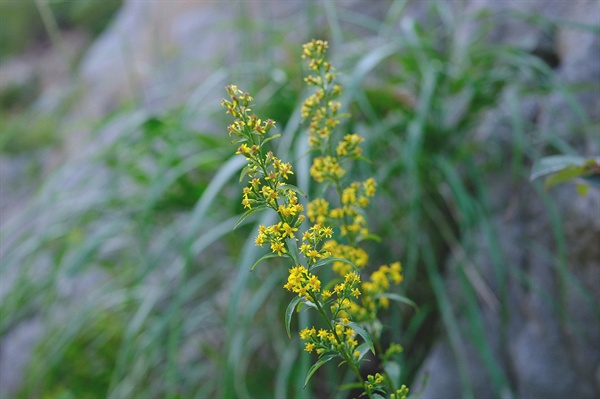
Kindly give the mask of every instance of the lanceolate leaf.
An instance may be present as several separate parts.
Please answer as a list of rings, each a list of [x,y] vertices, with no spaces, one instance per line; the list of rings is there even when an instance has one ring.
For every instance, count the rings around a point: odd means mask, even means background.
[[[303,297],[297,296],[289,303],[289,304],[285,312],[285,324],[287,333],[289,338],[291,338],[290,326],[293,313],[298,303],[303,300]]]
[[[592,158],[588,159],[578,156],[562,155],[552,156],[543,158],[533,166],[530,178],[532,180],[545,176],[546,178],[544,186],[546,190],[559,184],[573,180],[577,178],[581,178],[588,183],[596,186],[600,185],[596,179],[600,179],[600,159],[596,159]]]
[[[260,205],[256,207],[251,209],[250,209],[243,214],[237,222],[233,229],[235,230],[239,224],[241,224],[246,218],[255,213],[263,210],[267,208],[265,205]]]
[[[559,184],[567,182],[579,177],[586,175],[586,170],[584,166],[568,166],[558,171],[547,177],[547,178],[544,184],[545,189],[548,189]]]
[[[250,166],[249,164],[245,166],[244,166],[241,171],[240,173],[239,182],[241,183],[243,179],[246,175],[248,170]]]
[[[383,366],[384,370],[388,377],[391,381],[394,386],[398,383],[399,383],[401,374],[401,369],[398,363],[393,361],[388,361],[383,364]]]
[[[280,189],[290,189],[296,192],[302,196],[306,198],[308,198],[308,197],[301,189],[294,185],[290,184],[285,184],[280,186]]]
[[[317,262],[313,265],[310,267],[311,271],[315,269],[330,263],[337,262],[343,262],[349,264],[356,270],[358,270],[358,267],[352,262],[346,259],[342,258],[326,258]]]
[[[279,255],[274,253],[268,253],[263,256],[258,260],[255,262],[250,271],[253,271],[256,266],[262,261],[270,258],[279,257]]]
[[[348,390],[353,389],[358,389],[363,388],[363,386],[362,384],[358,382],[353,382],[355,383],[350,383],[342,385],[339,387],[340,391]]]
[[[375,298],[379,299],[380,298],[386,298],[397,302],[406,304],[412,307],[418,311],[418,307],[415,302],[414,302],[408,298],[407,297],[396,294],[390,293],[383,293],[375,296]]]
[[[355,331],[355,332],[363,338],[365,342],[369,347],[369,348],[374,355],[376,353],[375,352],[371,336],[370,335],[365,329],[356,323],[354,322],[350,322],[346,325],[350,327]]]
[[[534,180],[540,177],[555,173],[572,166],[580,166],[585,162],[585,158],[579,156],[561,155],[551,156],[542,158],[533,166],[530,178],[530,180]]]
[[[369,350],[370,348],[368,344],[366,343],[361,343],[356,349],[360,354],[358,358],[359,361],[364,357]]]
[[[309,380],[316,371],[317,369],[337,356],[336,354],[329,354],[331,355],[326,355],[322,357],[309,369],[305,382],[304,386],[305,388]]]
[[[296,238],[287,238],[285,241],[289,250],[289,254],[294,262],[299,266],[300,262],[298,256],[298,250],[296,240]]]
[[[262,144],[264,145],[266,143],[274,139],[276,139],[282,136],[280,135],[282,134],[276,134],[264,140]]]

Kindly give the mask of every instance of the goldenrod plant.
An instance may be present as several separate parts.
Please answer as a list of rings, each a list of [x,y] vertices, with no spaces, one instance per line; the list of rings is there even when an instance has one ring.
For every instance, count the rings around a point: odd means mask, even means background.
[[[348,168],[353,161],[365,161],[360,145],[364,138],[356,134],[337,135],[343,117],[339,98],[343,89],[337,82],[335,70],[325,57],[328,46],[327,41],[313,40],[303,46],[303,54],[309,73],[303,81],[314,90],[303,103],[301,111],[303,119],[308,121],[308,138],[311,151],[315,155],[309,172],[315,182],[322,185],[322,196],[312,199],[305,207],[300,200],[308,196],[290,182],[294,167],[268,150],[266,143],[281,136],[269,134],[276,124],[272,119],[261,120],[249,108],[253,97],[232,84],[226,88],[230,100],[223,100],[222,104],[235,119],[228,129],[234,143],[239,145],[236,153],[244,156],[248,162],[241,174],[250,181],[243,191],[242,203],[245,211],[239,222],[257,212],[271,208],[278,215],[278,222],[269,226],[259,225],[256,246],[269,246],[270,251],[253,265],[252,270],[263,260],[278,257],[288,258],[292,263],[284,288],[296,295],[285,310],[285,327],[289,337],[292,314],[305,308],[314,309],[322,319],[320,326],[310,325],[299,332],[306,351],[317,355],[317,360],[308,371],[305,385],[318,368],[334,359],[350,368],[358,382],[344,385],[345,389],[358,388],[370,398],[406,398],[409,388],[399,383],[397,374],[384,371],[400,369],[393,361],[394,355],[402,351],[400,344],[392,343],[384,349],[381,340],[382,323],[378,320],[378,311],[388,307],[391,300],[407,302],[406,298],[390,291],[403,280],[401,263],[397,262],[382,266],[367,277],[363,272],[368,262],[368,253],[359,246],[362,241],[374,238],[369,232],[365,209],[376,192],[376,181],[370,177],[363,181],[353,181]],[[361,363],[374,361],[382,371],[365,377],[361,371]],[[336,277],[327,282],[319,274],[325,266],[330,266]]]

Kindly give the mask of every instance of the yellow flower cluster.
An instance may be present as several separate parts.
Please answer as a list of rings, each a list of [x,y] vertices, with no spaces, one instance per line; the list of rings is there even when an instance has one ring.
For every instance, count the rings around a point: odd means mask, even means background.
[[[337,158],[330,156],[323,157],[318,157],[313,160],[313,163],[310,169],[310,173],[314,180],[320,183],[324,182],[328,182],[333,183],[339,182],[346,172],[340,165]]]
[[[277,224],[266,227],[262,225],[259,226],[259,232],[255,241],[258,246],[262,246],[265,244],[270,244],[272,253],[276,253],[280,256],[287,252],[284,241],[287,238],[295,238],[295,233],[299,228],[290,226],[287,222],[280,222]]]
[[[396,390],[396,392],[391,394],[390,397],[390,399],[407,399],[408,394],[409,392],[409,388],[404,385],[402,385],[400,389]]]
[[[302,56],[311,72],[305,79],[306,84],[316,87],[314,93],[304,101],[301,112],[303,118],[310,120],[308,130],[310,149],[320,153],[314,157],[310,172],[314,180],[334,189],[336,194],[328,197],[337,199],[337,205],[332,206],[325,198],[316,198],[308,203],[306,213],[312,225],[306,230],[301,227],[306,218],[305,210],[298,198],[299,189],[288,182],[294,173],[290,164],[286,163],[264,148],[264,144],[280,135],[266,137],[276,123],[270,119],[263,121],[254,115],[249,107],[253,97],[234,86],[227,86],[229,99],[221,102],[236,120],[228,127],[230,135],[239,146],[236,153],[245,157],[248,162],[242,173],[248,176],[248,184],[243,190],[244,218],[259,210],[270,208],[277,213],[280,221],[269,226],[260,225],[255,242],[258,246],[269,245],[271,252],[258,261],[277,255],[289,257],[295,262],[283,287],[297,295],[287,309],[293,309],[299,303],[304,303],[317,310],[327,325],[327,329],[306,328],[300,331],[300,338],[305,341],[305,350],[319,355],[335,353],[347,363],[361,383],[370,398],[375,391],[383,393],[384,376],[377,374],[368,376],[366,382],[361,375],[359,364],[365,351],[358,349],[357,332],[375,354],[371,333],[377,341],[380,334],[376,331],[367,331],[376,319],[378,310],[389,306],[390,295],[386,294],[392,284],[398,284],[403,280],[400,262],[382,266],[363,282],[359,273],[366,265],[369,258],[366,252],[357,246],[359,242],[370,237],[364,213],[376,191],[377,184],[373,178],[349,183],[343,182],[346,172],[342,165],[351,160],[362,159],[361,143],[365,140],[357,134],[347,134],[338,142],[334,141],[332,133],[344,115],[340,113],[341,104],[338,100],[343,88],[335,82],[334,68],[324,59],[328,44],[320,40],[314,40],[304,45]],[[342,279],[323,284],[314,271],[328,264]],[[386,359],[401,349],[399,345],[392,344],[382,359]],[[392,397],[405,398],[408,391],[403,385]],[[286,325],[289,333],[290,312],[286,311]]]
[[[357,333],[350,327],[344,325],[349,321],[345,319],[346,323],[339,323],[331,330],[320,329],[317,331],[315,327],[307,328],[300,331],[299,335],[302,340],[307,341],[305,345],[305,350],[310,353],[314,350],[319,355],[327,352],[336,351],[342,351],[353,354],[356,359],[361,355],[356,349],[358,342],[355,338]]]
[[[327,219],[329,215],[329,202],[322,198],[317,198],[310,202],[309,201],[307,212],[309,219],[311,223],[317,223],[322,224],[326,223]]]
[[[318,277],[310,272],[303,266],[299,265],[290,269],[287,282],[284,286],[285,289],[298,294],[298,296],[304,296],[306,299],[311,301],[315,299],[316,295],[320,293],[321,283]]]
[[[330,64],[325,60],[325,54],[328,47],[328,42],[321,40],[313,40],[312,41],[303,45],[303,51],[302,58],[308,60],[307,64],[311,70],[318,71],[323,68],[328,71],[332,68]]]
[[[346,274],[343,282],[335,285],[332,294],[327,290],[323,292],[323,297],[326,298],[330,297],[334,292],[337,296],[331,306],[331,311],[333,315],[333,319],[339,315],[342,317],[348,317],[348,311],[352,308],[353,302],[349,299],[352,297],[357,298],[362,294],[358,286],[361,283],[360,276],[357,272],[351,272]]]
[[[382,308],[389,308],[389,299],[383,295],[389,290],[391,283],[398,285],[403,281],[402,268],[400,262],[396,262],[390,265],[383,265],[376,271],[372,273],[368,281],[363,282],[360,288],[363,295],[361,298],[361,303],[351,302],[349,312],[355,320],[364,321],[373,321],[377,316],[377,311]]]
[[[299,249],[305,256],[309,265],[316,263],[318,259],[326,258],[331,256],[331,253],[326,246],[319,246],[325,238],[331,238],[333,234],[333,229],[331,228],[317,223],[304,233],[302,239],[302,244]]]
[[[234,142],[240,144],[236,153],[245,156],[248,163],[243,172],[250,178],[248,186],[243,189],[243,196],[242,203],[247,212],[269,207],[279,214],[281,222],[270,227],[260,226],[258,235],[255,242],[260,246],[270,243],[271,251],[281,256],[288,253],[285,242],[286,238],[295,238],[295,233],[306,218],[302,213],[305,209],[299,202],[296,192],[287,181],[293,173],[291,164],[283,162],[271,152],[264,153],[263,148],[264,143],[271,139],[265,137],[275,125],[273,120],[262,121],[252,114],[249,105],[253,98],[232,84],[226,88],[231,100],[223,100],[222,104],[237,120],[228,127],[230,136],[234,136]]]
[[[392,342],[386,351],[383,357],[385,359],[389,359],[392,355],[402,353],[404,349],[403,348],[400,344]]]
[[[374,374],[376,375],[368,375],[367,378],[367,387],[366,385],[367,390],[371,391],[371,392],[375,390],[380,387],[383,383],[384,381],[384,377],[379,373]]]
[[[340,123],[341,116],[339,112],[341,105],[337,99],[341,95],[342,87],[336,84],[332,84],[335,75],[333,68],[329,62],[325,61],[325,53],[328,46],[327,42],[320,40],[314,40],[304,45],[302,58],[306,59],[306,63],[309,68],[315,74],[310,74],[304,79],[307,84],[317,87],[316,91],[303,102],[301,114],[304,119],[310,118],[309,131],[309,144],[314,148],[326,145],[333,129]]]
[[[364,141],[362,137],[356,134],[351,134],[344,136],[344,139],[338,143],[336,150],[337,155],[341,157],[348,156],[346,157],[359,158],[362,154],[362,150],[358,145]]]
[[[358,267],[363,269],[367,264],[369,259],[368,255],[363,249],[356,247],[337,243],[336,241],[331,240],[326,243],[326,246],[331,252],[332,257],[346,259]],[[333,271],[343,277],[353,269],[351,265],[345,262],[337,261],[334,262],[332,267]]]
[[[360,241],[369,237],[369,233],[365,219],[360,210],[366,208],[370,201],[369,198],[374,196],[376,187],[376,183],[373,178],[369,178],[363,182],[354,182],[342,190],[341,197],[341,208],[330,209],[330,203],[324,199],[318,198],[312,201],[308,205],[308,216],[311,223],[323,223],[340,228],[342,236],[350,236],[352,241]],[[313,164],[313,168],[318,163],[319,159],[318,157]]]

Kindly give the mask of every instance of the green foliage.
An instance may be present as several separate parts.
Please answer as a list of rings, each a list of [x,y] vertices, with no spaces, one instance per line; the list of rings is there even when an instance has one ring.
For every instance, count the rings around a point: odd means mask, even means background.
[[[36,79],[32,79],[20,84],[8,84],[0,93],[0,110],[5,111],[11,111],[23,109],[30,105],[37,96],[39,91],[39,83]]]
[[[600,160],[593,158],[587,159],[580,156],[557,155],[543,158],[533,165],[530,178],[532,181],[545,176],[544,188],[548,189],[556,185],[574,180],[580,178],[584,180],[577,185],[578,192],[582,195],[586,195],[589,185],[594,185],[600,187]]]
[[[45,36],[46,34],[35,0],[7,0],[0,2],[0,15],[2,15],[2,22],[0,26],[0,59],[20,53]],[[122,0],[105,0],[101,1],[91,0],[72,1],[66,0],[40,0],[47,3],[59,27],[63,29],[79,29],[94,36],[101,32],[121,5]]]
[[[0,152],[15,154],[50,147],[55,145],[61,142],[60,132],[58,128],[59,124],[57,116],[38,113],[31,111],[21,114],[11,114],[0,111],[0,119],[3,119],[2,125],[2,134],[0,137]]]
[[[40,397],[46,399],[76,398],[91,399],[105,396],[111,382],[111,371],[115,368],[119,349],[124,331],[125,321],[122,314],[112,312],[103,314],[96,314],[78,331],[65,342],[59,356],[56,356],[56,346],[59,341],[54,339],[48,340],[35,351],[29,364],[28,377],[23,389],[17,397],[30,398]],[[52,331],[48,333],[55,338],[58,331]]]

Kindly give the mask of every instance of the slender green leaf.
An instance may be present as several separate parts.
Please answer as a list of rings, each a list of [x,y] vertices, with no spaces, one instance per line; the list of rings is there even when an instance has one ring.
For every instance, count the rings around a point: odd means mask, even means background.
[[[308,198],[308,195],[301,190],[301,189],[294,185],[290,184],[285,184],[280,186],[281,189],[290,189],[296,192],[302,196],[306,198]]]
[[[308,382],[314,373],[323,365],[331,360],[337,356],[336,354],[329,354],[331,355],[326,355],[322,357],[310,368],[304,384],[305,388],[308,383]]]
[[[360,354],[358,358],[359,361],[365,356],[370,349],[370,348],[369,344],[365,342],[365,343],[360,344],[356,349]]]
[[[350,327],[351,327],[355,332],[361,336],[368,345],[372,353],[375,354],[375,350],[374,348],[372,339],[369,333],[362,327],[356,323],[354,322],[350,322],[346,325]]]
[[[240,173],[239,180],[240,184],[242,182],[247,173],[247,169],[248,170],[250,166],[249,164],[245,166],[244,166],[241,171]]]
[[[568,167],[582,165],[586,159],[580,156],[564,155],[558,155],[556,156],[552,156],[544,157],[534,164],[530,177],[531,181],[550,174],[558,172]]]
[[[289,338],[291,338],[290,326],[293,313],[296,307],[304,298],[300,296],[296,296],[296,297],[292,299],[287,308],[285,312],[285,324],[287,333]]]
[[[251,209],[250,209],[243,214],[237,222],[233,228],[235,230],[246,218],[255,213],[261,211],[268,208],[267,207],[266,205],[260,205],[256,207]]]
[[[264,140],[263,143],[264,144],[274,139],[281,137],[281,134],[276,134]]]
[[[318,310],[318,308],[315,303],[309,300],[306,300],[302,303],[308,307],[313,308]]]
[[[395,384],[398,384],[400,380],[401,370],[400,365],[396,362],[392,361],[388,361],[383,364],[383,366],[384,370],[392,384],[392,386],[398,386]]]
[[[397,302],[406,304],[412,307],[416,310],[418,310],[418,307],[415,302],[414,302],[408,298],[407,297],[392,293],[383,293],[375,296],[375,298],[379,299],[380,298],[386,298]]]
[[[370,240],[379,243],[382,241],[381,237],[377,235],[373,234],[369,234],[366,238],[368,240]]]
[[[300,264],[299,258],[298,255],[298,250],[296,240],[296,238],[289,238],[285,240],[290,253],[289,254],[294,262],[298,265]]]
[[[275,257],[279,257],[279,255],[274,253],[268,253],[263,256],[253,264],[250,271],[253,271],[258,264],[267,259],[273,258]]]
[[[353,382],[355,383],[350,383],[342,385],[339,388],[341,391],[354,389],[358,389],[363,388],[362,384],[358,382]]]
[[[568,166],[560,170],[547,177],[544,186],[546,190],[557,185],[568,182],[574,179],[588,174],[584,166]]]
[[[358,270],[358,267],[352,262],[344,258],[326,258],[317,262],[313,265],[310,268],[311,271],[315,269],[334,262],[343,262],[349,264],[356,270]]]

